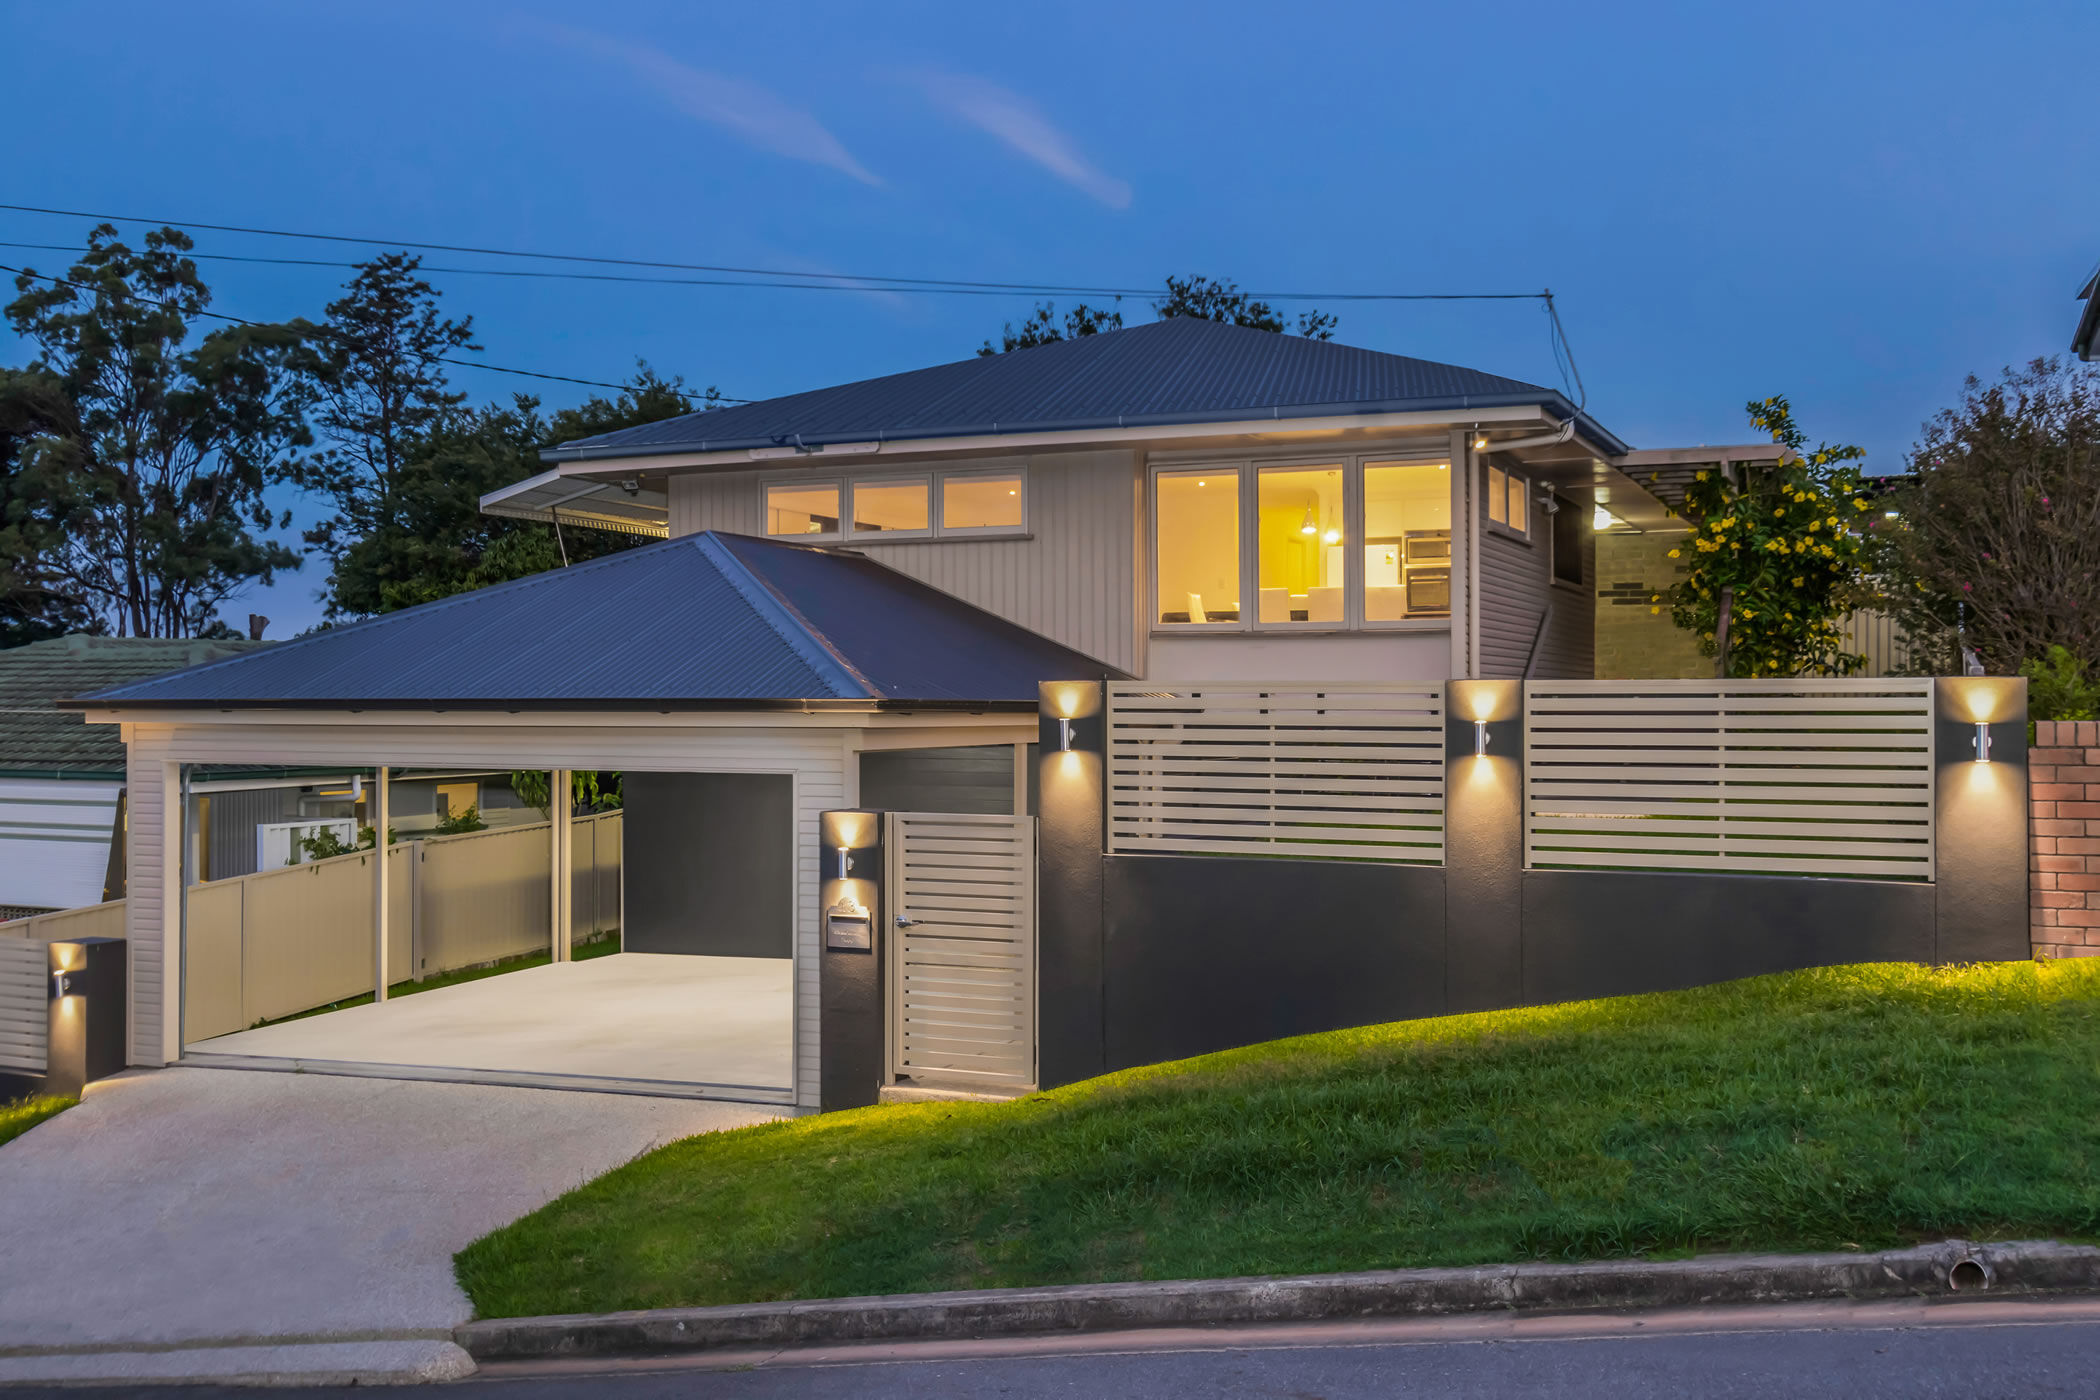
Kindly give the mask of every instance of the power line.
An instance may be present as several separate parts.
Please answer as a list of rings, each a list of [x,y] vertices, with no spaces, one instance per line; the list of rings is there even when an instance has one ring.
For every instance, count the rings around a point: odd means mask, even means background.
[[[626,391],[633,389],[631,385],[535,371],[448,356],[434,356],[435,360],[446,364],[545,380]],[[65,278],[0,263],[0,271],[45,281],[94,294],[100,289]],[[219,312],[200,310],[195,315],[249,327],[265,328],[267,324]],[[714,402],[750,403],[755,401],[716,394]],[[323,327],[311,327],[313,333],[329,334]],[[26,246],[13,243],[0,246]]]
[[[805,278],[804,288],[833,285],[845,290],[945,290],[953,293],[964,289],[983,294],[1024,293],[1033,295],[1158,296],[1160,288],[1109,287],[1022,282],[996,282],[801,271],[546,252],[242,226],[0,203],[0,210],[124,223],[149,224],[229,233],[512,258],[738,275],[776,279]],[[1544,292],[1458,293],[1249,292],[1245,295],[1264,300],[1375,302],[1540,300]],[[771,281],[753,285],[798,285]]]

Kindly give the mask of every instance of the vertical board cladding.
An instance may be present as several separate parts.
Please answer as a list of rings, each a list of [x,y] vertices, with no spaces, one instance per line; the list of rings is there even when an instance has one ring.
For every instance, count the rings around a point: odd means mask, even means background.
[[[1137,667],[1135,456],[1127,450],[1036,455],[1026,459],[1028,537],[1017,539],[932,539],[886,543],[850,541],[848,546],[881,563],[1086,654],[1130,671]],[[678,477],[670,482],[670,534],[675,537],[709,529],[763,535],[762,481],[781,478],[781,472],[743,471]],[[815,480],[851,475],[854,479],[1009,465],[1020,459],[1004,457],[977,462],[953,461],[901,467],[886,460],[858,469],[850,465],[800,468],[793,476]]]
[[[1595,576],[1594,535],[1583,530],[1582,585],[1553,582],[1549,517],[1535,508],[1531,538],[1520,538],[1484,521],[1481,526],[1480,675],[1485,678],[1522,678],[1537,637],[1537,654],[1530,675],[1536,679],[1588,679],[1594,668],[1594,624],[1592,594]],[[1539,632],[1542,612],[1546,615],[1543,633]],[[1563,509],[1581,509],[1570,502]]]
[[[819,1102],[819,813],[844,805],[846,749],[836,728],[779,728],[736,723],[709,726],[662,716],[651,723],[606,723],[594,716],[522,717],[448,723],[441,715],[404,716],[399,724],[319,714],[305,723],[242,722],[131,726],[132,888],[128,921],[133,963],[135,1064],[162,1064],[175,1057],[176,1010],[162,966],[175,930],[175,873],[163,823],[175,778],[171,763],[323,765],[355,770],[379,763],[405,767],[474,766],[502,770],[559,766],[639,772],[768,772],[793,774],[795,820],[796,1102],[813,1109]]]

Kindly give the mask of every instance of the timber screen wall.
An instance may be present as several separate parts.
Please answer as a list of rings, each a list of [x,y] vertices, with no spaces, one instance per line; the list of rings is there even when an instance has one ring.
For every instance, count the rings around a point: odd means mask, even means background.
[[[1151,683],[1112,683],[1108,699],[1108,847],[1111,852],[1290,857],[1441,865],[1444,851],[1444,691],[1442,685],[1220,683],[1163,688]]]

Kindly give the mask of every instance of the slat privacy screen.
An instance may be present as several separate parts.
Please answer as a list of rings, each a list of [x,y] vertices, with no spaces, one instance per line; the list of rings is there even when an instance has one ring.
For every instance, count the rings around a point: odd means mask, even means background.
[[[39,1075],[47,1069],[50,978],[47,942],[16,934],[0,935],[0,1069]]]
[[[1533,868],[1674,870],[1929,881],[1933,878],[1933,701],[1931,680],[1792,679],[1766,681],[1532,682],[1525,687],[1526,783],[1526,862]]]
[[[1107,693],[1108,844],[1110,852],[1338,860],[1441,865],[1444,852],[1444,695],[1442,685],[1358,684],[1194,683],[1170,687],[1146,683],[1111,683]]]

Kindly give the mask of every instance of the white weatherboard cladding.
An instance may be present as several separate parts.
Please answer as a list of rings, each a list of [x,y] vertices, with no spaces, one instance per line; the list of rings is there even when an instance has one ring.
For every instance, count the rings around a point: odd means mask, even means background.
[[[1933,680],[1847,679],[1544,682],[1525,685],[1525,862],[1532,868],[1687,870],[1773,875],[1932,880],[1934,873],[1935,758]]]
[[[30,908],[71,908],[100,902],[104,892],[120,784],[116,782],[0,779],[0,905]]]
[[[796,1102],[813,1108],[819,1101],[818,814],[846,804],[844,773],[850,748],[836,727],[769,728],[743,717],[714,726],[690,717],[650,717],[647,723],[601,723],[590,717],[504,716],[501,722],[448,721],[445,716],[316,715],[308,722],[288,722],[283,715],[224,723],[138,723],[130,726],[133,782],[130,935],[134,993],[133,1056],[137,1064],[160,1065],[177,1057],[174,980],[166,974],[173,920],[174,854],[161,822],[175,779],[174,763],[259,763],[354,768],[375,766],[610,769],[631,771],[788,773],[795,778],[796,864]]]
[[[931,539],[890,543],[850,540],[845,547],[1097,659],[1130,671],[1136,669],[1136,459],[1128,450],[1037,455],[1027,458],[1027,538]],[[752,535],[764,534],[761,480],[857,480],[1013,465],[1015,457],[951,461],[905,466],[886,461],[856,469],[850,458],[799,465],[790,473],[757,470],[680,476],[670,481],[670,534],[675,537],[710,529]]]

